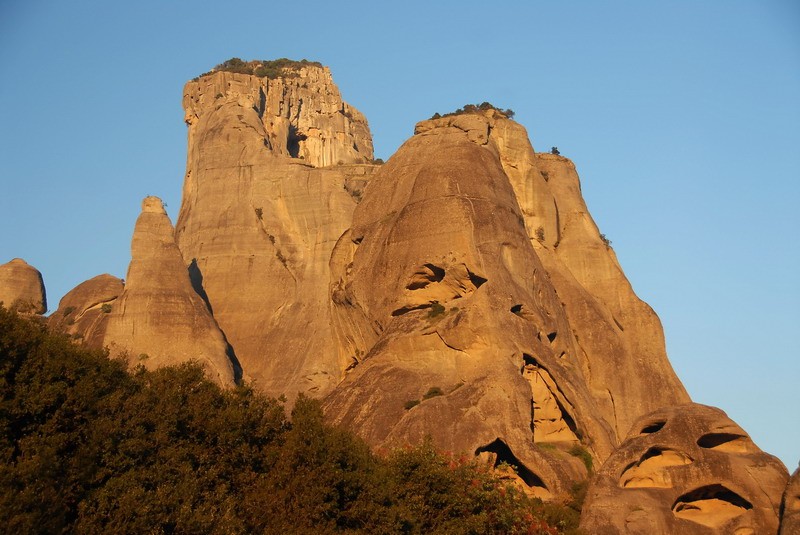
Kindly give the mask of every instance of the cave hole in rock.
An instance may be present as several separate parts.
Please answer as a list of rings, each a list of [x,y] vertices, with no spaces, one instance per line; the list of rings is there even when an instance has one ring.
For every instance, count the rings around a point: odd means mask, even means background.
[[[403,315],[413,311],[418,310],[427,309],[432,307],[432,303],[425,303],[418,305],[411,305],[402,307],[395,310],[391,313],[391,316],[395,317]]]
[[[720,484],[713,484],[700,487],[682,495],[676,500],[672,508],[672,512],[676,517],[714,528],[722,525],[754,507],[750,502],[735,492]]]
[[[475,450],[475,455],[485,452],[495,453],[496,457],[494,468],[498,467],[502,462],[512,466],[515,472],[525,483],[529,487],[539,487],[547,489],[547,487],[542,479],[522,463],[519,460],[513,453],[509,446],[502,439],[498,438],[492,442]]]
[[[671,488],[672,484],[669,474],[665,469],[667,467],[688,465],[694,462],[690,456],[678,450],[662,447],[651,447],[643,454],[637,462],[630,463],[623,471],[619,479],[619,486],[623,488]]]
[[[517,315],[521,315],[522,310],[523,306],[522,304],[516,304],[511,307],[510,311],[515,314]]]
[[[667,422],[663,420],[659,420],[648,424],[644,426],[640,432],[640,434],[651,434],[659,431],[663,428],[666,423]]]
[[[744,435],[732,433],[710,433],[700,437],[697,441],[697,445],[706,449],[711,449],[729,452],[746,452],[750,443],[748,437]]]
[[[473,285],[477,289],[489,280],[476,274],[467,269],[467,272],[470,280]]]
[[[306,135],[298,132],[296,127],[290,124],[289,129],[289,135],[287,141],[287,149],[289,153],[292,158],[299,158],[300,154],[300,142],[307,139]]]
[[[547,334],[547,337],[550,343],[554,342],[557,337],[557,333],[558,332],[554,331]]]
[[[426,263],[419,267],[412,276],[411,281],[407,284],[406,289],[411,290],[415,290],[425,288],[431,283],[440,283],[445,277],[446,273],[445,269],[430,263]]]

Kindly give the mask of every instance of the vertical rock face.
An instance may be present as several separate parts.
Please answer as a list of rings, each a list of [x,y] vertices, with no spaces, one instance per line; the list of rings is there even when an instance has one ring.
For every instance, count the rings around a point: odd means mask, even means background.
[[[624,534],[679,533],[684,534],[728,534],[751,535],[777,533],[781,498],[788,476],[782,463],[776,458],[761,451],[743,430],[718,409],[695,403],[660,409],[636,421],[628,436],[596,474],[589,488],[580,527],[587,533]]]
[[[0,300],[5,307],[14,309],[21,313],[32,314],[44,314],[47,309],[45,289],[41,274],[38,270],[26,263],[23,259],[16,258],[0,266]]]
[[[344,187],[372,173],[372,145],[367,124],[360,112],[343,102],[327,68],[309,66],[273,80],[226,72],[212,73],[186,85],[184,103],[189,131],[189,151],[182,203],[176,231],[177,242],[190,267],[197,290],[206,297],[209,307],[236,353],[246,379],[268,394],[294,396],[300,391],[322,396],[337,384],[348,361],[336,345],[329,310],[329,262],[334,243],[349,226],[356,201]]]
[[[142,204],[142,211],[136,223],[131,246],[131,258],[125,287],[109,313],[103,342],[115,354],[126,352],[132,364],[143,364],[147,369],[194,360],[202,364],[211,378],[224,385],[232,385],[234,381],[234,370],[227,354],[227,343],[203,301],[194,291],[186,267],[174,240],[174,230],[164,210],[161,200],[155,197],[146,197]]]
[[[109,274],[101,274],[78,285],[61,299],[58,309],[48,319],[48,325],[52,328],[70,335],[77,340],[83,340],[89,347],[102,348],[107,324],[112,305],[124,290],[124,284],[122,280]]]

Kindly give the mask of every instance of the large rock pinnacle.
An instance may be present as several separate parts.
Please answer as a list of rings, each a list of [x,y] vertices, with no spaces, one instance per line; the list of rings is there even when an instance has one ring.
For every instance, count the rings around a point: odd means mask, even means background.
[[[131,246],[131,259],[124,291],[112,305],[105,330],[104,343],[116,354],[126,352],[130,362],[152,368],[194,360],[202,364],[211,378],[224,385],[232,385],[234,381],[234,369],[227,353],[227,343],[204,302],[194,290],[186,266],[174,240],[173,227],[163,207],[161,200],[155,197],[146,197],[142,204],[142,211],[136,223]]]

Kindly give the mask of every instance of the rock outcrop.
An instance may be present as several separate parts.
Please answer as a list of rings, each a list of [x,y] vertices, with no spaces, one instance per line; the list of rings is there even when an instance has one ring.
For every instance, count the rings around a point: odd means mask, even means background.
[[[275,79],[225,71],[211,72],[185,85],[184,98],[189,145],[182,203],[174,232],[158,198],[146,198],[135,231],[127,283],[106,275],[83,283],[64,298],[50,322],[73,337],[129,355],[132,362],[156,367],[198,358],[222,385],[234,383],[234,362],[244,381],[271,396],[308,394],[322,399],[328,418],[353,430],[376,448],[415,443],[430,435],[439,448],[472,453],[495,465],[509,463],[519,484],[538,497],[557,500],[590,474],[590,460],[603,468],[593,477],[583,525],[591,533],[776,533],[780,500],[788,475],[779,461],[761,451],[720,410],[693,404],[667,360],[661,324],[653,311],[635,295],[607,241],[587,212],[574,163],[560,155],[536,154],[524,128],[498,110],[485,108],[419,122],[413,135],[384,166],[374,165],[369,129],[364,116],[343,101],[326,67],[289,63]],[[784,498],[783,533],[797,520],[796,474]]]
[[[565,159],[537,159],[522,127],[491,110],[483,114],[457,115],[418,123],[415,133],[373,178],[353,216],[353,226],[341,239],[332,257],[333,299],[340,344],[348,346],[357,365],[326,401],[327,413],[377,446],[418,441],[428,433],[446,450],[496,453],[498,461],[512,459],[533,493],[543,496],[561,493],[575,480],[586,477],[583,465],[565,453],[585,451],[597,460],[604,461],[618,443],[620,432],[643,414],[659,407],[689,400],[668,362],[657,318],[635,296],[583,206],[573,165]],[[425,400],[431,387],[443,394]],[[645,333],[654,340],[640,343],[636,337]],[[539,169],[542,160],[551,166],[544,175]],[[672,388],[653,388],[654,384],[676,386]],[[592,265],[602,272],[591,277]]]
[[[195,293],[182,257],[174,241],[174,230],[159,198],[147,196],[142,203],[142,211],[136,223],[131,246],[131,258],[124,290],[110,307],[102,345],[108,346],[112,354],[126,353],[131,364],[142,364],[149,369],[194,360],[204,366],[210,378],[224,385],[234,385],[234,367],[228,355],[228,345],[202,299]]]
[[[790,478],[785,490],[781,507],[781,518],[780,535],[795,535],[800,534],[800,468],[797,468]]]
[[[45,289],[41,273],[22,259],[16,257],[7,263],[0,265],[0,302],[6,307],[25,314],[44,314],[47,309]]]
[[[124,289],[124,284],[122,280],[109,274],[101,274],[80,284],[65,295],[61,300],[58,308],[48,319],[49,327],[69,335],[77,340],[81,340],[91,347],[102,347],[104,342],[107,323],[113,304],[122,293]]]
[[[366,121],[356,109],[343,102],[327,68],[307,66],[273,80],[242,74],[216,71],[186,85],[184,103],[189,131],[189,155],[176,237],[182,253],[190,266],[198,291],[206,297],[210,309],[235,351],[247,380],[269,395],[294,397],[299,391],[322,396],[337,384],[349,361],[335,344],[328,294],[330,254],[338,238],[349,227],[356,199],[373,169],[371,139]]]
[[[618,534],[651,534],[656,533],[757,535],[777,532],[781,498],[788,476],[782,463],[774,457],[761,451],[743,430],[718,409],[696,404],[687,404],[661,409],[644,416],[635,423],[624,441],[595,475],[589,488],[580,527],[587,533]]]

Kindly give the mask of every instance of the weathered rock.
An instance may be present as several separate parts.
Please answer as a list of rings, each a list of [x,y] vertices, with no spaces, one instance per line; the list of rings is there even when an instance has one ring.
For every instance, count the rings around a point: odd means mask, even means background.
[[[16,258],[5,264],[0,265],[0,302],[6,307],[27,314],[44,314],[47,309],[45,289],[41,273],[22,259]]]
[[[344,102],[328,68],[309,65],[288,70],[286,76],[273,79],[222,71],[208,74],[186,84],[183,102],[186,123],[197,128],[190,128],[190,151],[201,140],[196,140],[195,135],[203,136],[214,127],[225,126],[229,127],[223,136],[215,136],[215,141],[223,141],[227,146],[223,152],[228,152],[240,136],[248,139],[253,133],[261,138],[261,146],[243,146],[242,164],[246,165],[251,153],[266,148],[271,154],[297,158],[316,167],[356,163],[371,163],[373,158],[372,139],[366,119],[358,110]],[[232,114],[236,110],[248,112]],[[206,139],[202,142],[207,145],[211,140]]]
[[[800,467],[792,475],[789,480],[784,493],[781,508],[781,518],[780,535],[796,535],[800,534]]]
[[[186,84],[184,103],[189,127],[189,152],[182,204],[176,230],[178,244],[215,317],[232,346],[248,381],[267,394],[293,397],[300,391],[322,396],[337,384],[350,359],[337,346],[329,310],[329,257],[338,237],[349,227],[356,199],[375,166],[359,163],[372,161],[372,147],[367,124],[359,112],[342,101],[327,69],[305,66],[293,77],[271,80],[220,71]]]
[[[566,314],[545,270],[534,252],[511,184],[495,151],[481,145],[486,137],[441,120],[419,130],[374,176],[353,216],[353,226],[340,240],[332,255],[332,296],[340,345],[349,347],[355,366],[325,402],[326,413],[335,421],[351,428],[376,447],[419,441],[428,434],[445,450],[494,453],[496,459],[519,467],[519,476],[535,494],[545,497],[565,492],[571,482],[586,477],[584,464],[565,452],[577,446],[582,436],[595,457],[607,457],[614,445],[613,429],[594,408]],[[469,126],[482,122],[488,134],[487,121],[477,116],[461,119]],[[537,448],[535,442],[549,442],[553,447]]]
[[[80,284],[65,295],[61,300],[58,308],[48,319],[48,324],[51,328],[65,333],[77,340],[81,340],[90,347],[101,348],[104,341],[106,326],[113,304],[122,293],[124,289],[124,284],[122,280],[109,274],[101,274]]]
[[[615,443],[638,417],[660,407],[689,401],[689,397],[673,370],[666,355],[663,333],[658,316],[636,296],[620,268],[613,251],[603,239],[589,213],[581,194],[579,179],[573,163],[566,158],[549,154],[535,154],[524,127],[492,110],[483,113],[451,116],[418,123],[415,130],[418,135],[438,135],[444,131],[464,132],[469,140],[496,154],[513,189],[524,219],[526,233],[563,306],[575,344],[574,355],[580,363],[598,415],[613,426]]]
[[[159,198],[147,196],[142,203],[142,211],[136,223],[131,246],[131,258],[124,290],[117,300],[113,302],[108,318],[103,342],[113,354],[127,353],[130,364],[141,364],[150,369],[195,360],[204,366],[210,378],[223,385],[234,385],[234,369],[228,355],[227,343],[201,298],[195,293],[184,261],[174,241],[174,230]]]
[[[755,535],[777,533],[781,497],[788,477],[785,467],[778,459],[761,451],[743,430],[718,409],[696,404],[684,404],[655,411],[637,420],[623,443],[606,461],[591,481],[581,520],[581,527],[586,533],[619,534],[651,534],[658,533]]]

